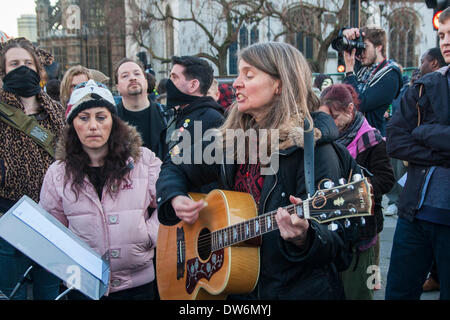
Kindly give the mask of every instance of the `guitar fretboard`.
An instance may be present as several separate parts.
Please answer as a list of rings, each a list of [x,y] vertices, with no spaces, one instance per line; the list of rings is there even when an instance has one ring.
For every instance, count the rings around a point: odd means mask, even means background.
[[[235,244],[260,236],[264,234],[278,229],[278,225],[275,216],[278,211],[272,211],[265,214],[225,228],[217,230],[211,233],[211,248],[213,252]],[[291,214],[296,213],[297,209],[301,208],[301,206],[291,205],[284,208]]]
[[[298,205],[293,204],[285,207],[289,214],[295,214],[301,218],[308,219],[313,219],[320,223],[325,223],[334,220],[350,217],[371,215],[370,189],[366,179],[326,190],[320,190],[311,198],[304,200]],[[278,229],[278,225],[275,216],[278,210],[275,210],[237,224],[226,227],[215,231],[207,235],[202,236],[199,243],[201,247],[209,247],[213,251],[219,250],[260,236],[264,234]]]

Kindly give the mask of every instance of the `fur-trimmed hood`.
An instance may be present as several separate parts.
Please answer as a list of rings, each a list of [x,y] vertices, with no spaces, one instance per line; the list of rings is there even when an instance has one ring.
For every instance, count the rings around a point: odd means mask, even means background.
[[[124,142],[126,144],[126,148],[130,150],[130,156],[134,162],[138,162],[141,156],[142,139],[136,128],[132,126],[127,124],[128,130],[127,137]],[[64,139],[60,139],[57,144],[55,154],[55,160],[65,161],[67,157],[66,146],[66,142]]]
[[[313,112],[311,114],[314,124],[314,140],[315,144],[322,144],[331,142],[335,140],[339,137],[339,132],[331,116],[323,112]],[[304,147],[304,129],[301,127],[295,127],[289,132],[288,139],[287,147],[296,146],[302,148]]]

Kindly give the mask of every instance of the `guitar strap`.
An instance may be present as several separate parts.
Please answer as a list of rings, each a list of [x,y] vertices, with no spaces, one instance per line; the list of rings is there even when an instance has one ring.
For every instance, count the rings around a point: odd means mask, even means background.
[[[314,183],[315,185],[314,168],[314,128],[312,128],[308,120],[305,117],[304,124],[304,166],[305,182],[306,190],[308,194],[308,197],[312,196],[315,192],[315,188]]]

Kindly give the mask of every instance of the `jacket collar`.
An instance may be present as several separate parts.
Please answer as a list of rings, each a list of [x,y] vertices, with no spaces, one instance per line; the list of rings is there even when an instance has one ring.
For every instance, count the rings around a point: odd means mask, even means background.
[[[448,66],[445,66],[437,70],[437,72],[438,72],[445,76],[448,76],[448,74],[450,70],[450,65],[446,65]]]
[[[423,84],[425,88],[425,94],[431,105],[435,114],[438,115],[439,122],[443,124],[449,124],[449,103],[450,99],[449,92],[448,80],[447,78],[450,66],[446,66],[434,72],[425,75],[417,80],[416,85],[419,86]],[[419,98],[419,104],[425,101]]]
[[[315,145],[319,145],[332,142],[336,140],[339,136],[339,132],[331,116],[323,112],[312,112],[311,114],[314,124],[314,139]],[[288,155],[295,151],[296,149],[300,148],[304,148],[304,132],[303,128],[299,127],[295,127],[289,135],[289,139],[293,141],[292,145],[287,148],[279,151],[280,155]]]
[[[183,116],[191,113],[198,109],[209,108],[215,109],[217,111],[221,114],[224,114],[224,110],[212,97],[208,96],[202,96],[204,97],[200,97],[190,104],[183,108],[178,109],[175,113],[179,116]]]

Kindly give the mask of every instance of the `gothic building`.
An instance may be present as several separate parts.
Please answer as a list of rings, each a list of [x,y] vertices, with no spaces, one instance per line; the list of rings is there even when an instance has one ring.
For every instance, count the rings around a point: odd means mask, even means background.
[[[59,0],[52,6],[49,0],[36,0],[36,6],[38,37],[38,45],[53,54],[60,67],[59,76],[61,77],[66,70],[74,65],[80,64],[89,68],[99,70],[113,80],[114,65],[126,55],[125,48],[124,0]]]
[[[146,51],[154,69],[158,77],[167,77],[171,66],[166,61],[173,55],[194,55],[201,52],[204,58],[213,57],[209,60],[215,69],[215,75],[234,75],[237,71],[237,53],[243,48],[256,42],[275,41],[289,42],[298,48],[308,60],[314,72],[337,73],[337,53],[329,46],[322,46],[329,34],[333,34],[335,25],[349,25],[347,11],[341,18],[337,13],[339,8],[345,8],[344,4],[349,4],[349,0],[343,0],[334,2],[313,0],[284,0],[272,1],[283,15],[261,18],[247,19],[243,24],[239,24],[239,33],[226,52],[219,51],[220,47],[211,45],[211,40],[220,45],[227,34],[227,25],[238,26],[239,10],[235,11],[234,18],[229,19],[225,17],[226,6],[220,7],[215,1],[201,0],[133,0],[139,7],[135,10],[126,5],[125,12],[127,20],[134,21],[146,11],[154,12],[157,17],[165,15],[168,19],[143,19],[143,27],[131,29],[132,23],[127,23],[127,55],[131,57],[142,51]],[[385,29],[388,36],[387,56],[394,59],[406,68],[418,67],[421,55],[427,50],[437,45],[437,33],[433,30],[432,23],[433,10],[426,7],[425,1],[413,0],[391,0],[361,1],[360,25],[375,24]],[[213,60],[220,60],[226,64],[225,73],[219,70],[219,64]],[[145,35],[141,42],[137,41],[135,34]],[[289,24],[299,31],[286,29],[286,24]],[[332,4],[339,5],[334,9],[329,9]],[[283,24],[279,17],[286,19]],[[232,3],[228,0],[220,3]],[[193,20],[200,21],[196,25]]]

